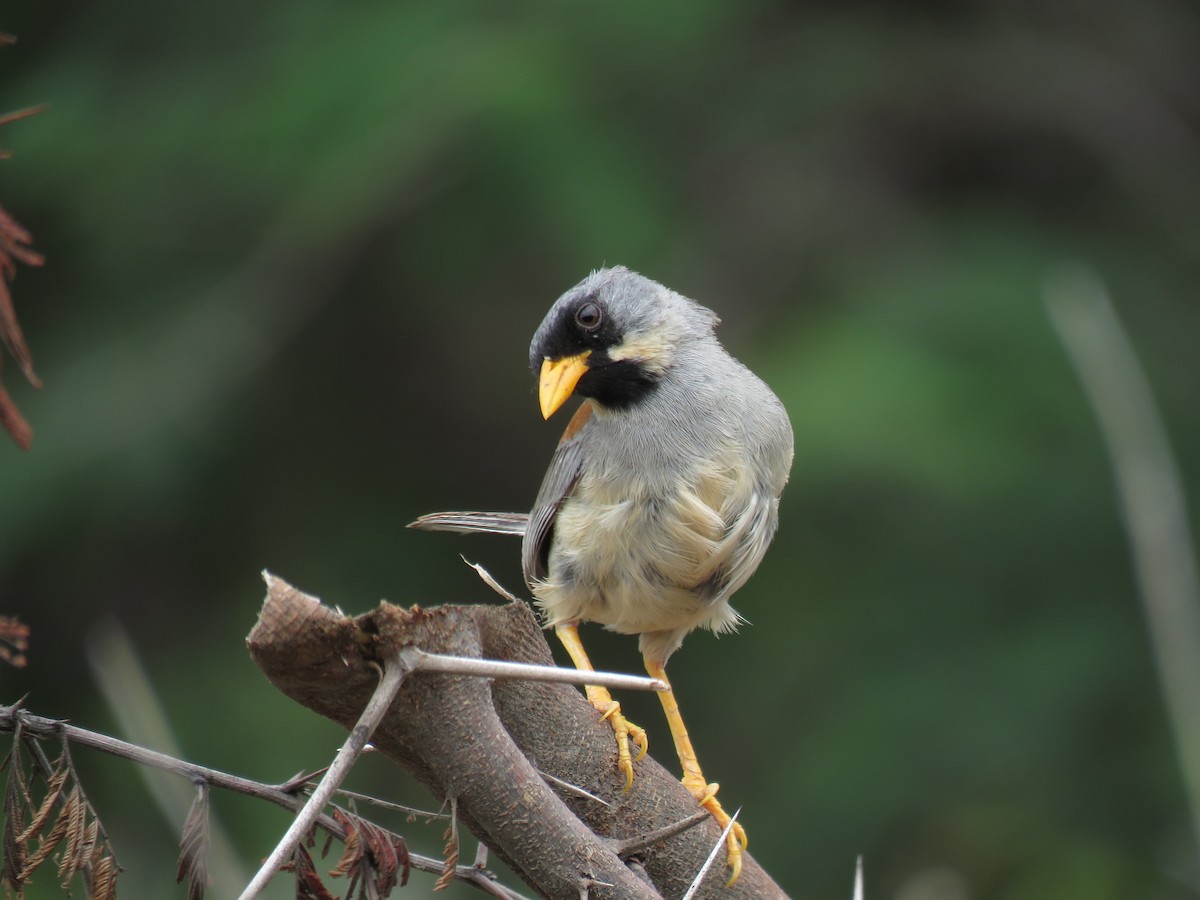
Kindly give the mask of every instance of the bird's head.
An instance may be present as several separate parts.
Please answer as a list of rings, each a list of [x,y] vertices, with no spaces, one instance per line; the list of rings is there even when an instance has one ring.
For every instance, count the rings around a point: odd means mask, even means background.
[[[618,409],[638,403],[652,391],[674,364],[679,348],[690,341],[710,339],[719,320],[710,310],[623,266],[594,272],[556,301],[535,333],[530,349],[530,368],[539,378],[539,397],[542,414],[547,419],[574,393],[592,399],[606,409]]]

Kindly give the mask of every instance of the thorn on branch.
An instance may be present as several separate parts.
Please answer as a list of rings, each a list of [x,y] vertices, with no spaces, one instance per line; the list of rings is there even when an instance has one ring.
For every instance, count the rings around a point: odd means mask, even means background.
[[[696,875],[688,890],[681,900],[692,900],[696,895],[705,876],[712,867],[720,851],[725,847],[728,836],[732,830],[741,812],[740,807],[731,817],[701,868]]]
[[[659,829],[619,841],[609,841],[616,853],[623,858],[632,855],[686,831],[709,820],[711,816],[707,810],[702,810],[686,818]]]
[[[600,797],[578,786],[549,774],[539,769],[538,772],[542,778],[551,784],[559,787],[567,792],[593,801],[605,807],[611,808],[612,804]]]

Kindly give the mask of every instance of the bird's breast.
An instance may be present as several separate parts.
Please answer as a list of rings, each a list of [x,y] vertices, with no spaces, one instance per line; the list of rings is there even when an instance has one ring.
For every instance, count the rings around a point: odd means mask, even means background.
[[[734,552],[734,524],[754,493],[742,468],[712,463],[698,466],[668,484],[654,486],[635,477],[620,477],[613,473],[583,473],[556,516],[547,578],[534,588],[535,595],[551,623],[576,620],[595,621],[626,634],[694,627],[734,615],[712,589]]]

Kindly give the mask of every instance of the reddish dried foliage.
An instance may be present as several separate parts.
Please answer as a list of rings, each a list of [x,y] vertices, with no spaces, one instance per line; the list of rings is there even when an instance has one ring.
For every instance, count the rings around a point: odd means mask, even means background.
[[[29,627],[15,617],[5,616],[0,616],[0,662],[4,662],[16,668],[23,668],[27,662],[26,653],[28,649]]]
[[[9,286],[15,276],[18,262],[28,266],[41,266],[44,262],[43,256],[32,249],[32,236],[0,206],[0,344],[16,362],[26,379],[35,387],[41,387],[41,382],[34,371],[30,353],[17,319]],[[32,438],[32,429],[4,388],[0,384],[0,425],[22,449],[29,449]],[[34,107],[0,116],[0,126],[39,113],[45,107]],[[8,35],[0,35],[0,44],[12,43],[15,39]],[[0,149],[0,159],[9,155]],[[3,353],[0,351],[0,369],[3,363]]]
[[[403,839],[368,821],[336,807],[332,815],[347,830],[343,854],[330,874],[334,877],[350,875],[347,897],[387,896],[397,884],[404,886],[408,880],[410,868],[409,852]],[[374,894],[368,892],[367,882],[373,882]]]
[[[49,860],[56,862],[58,878],[63,888],[69,890],[77,875],[82,877],[88,897],[94,900],[114,900],[119,867],[100,821],[82,789],[65,745],[58,759],[44,769],[27,763],[23,749],[24,738],[19,727],[14,731],[11,749],[0,768],[7,768],[8,779],[3,798],[4,823],[1,837],[4,857],[0,878],[10,896],[23,897],[25,888],[36,871]],[[35,782],[41,782],[40,790],[35,787]]]

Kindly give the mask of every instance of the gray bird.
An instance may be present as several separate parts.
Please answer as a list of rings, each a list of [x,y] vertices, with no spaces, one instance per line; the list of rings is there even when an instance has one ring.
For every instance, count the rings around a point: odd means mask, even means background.
[[[594,272],[556,301],[533,336],[529,365],[538,377],[541,412],[548,419],[573,393],[585,399],[561,438],[530,514],[442,513],[419,518],[412,527],[436,530],[522,534],[524,575],[548,627],[554,627],[578,669],[593,670],[577,634],[580,621],[595,622],[622,634],[637,634],[648,673],[666,682],[665,665],[687,634],[699,626],[723,634],[742,621],[728,601],[756,570],[777,529],[779,497],[789,476],[793,453],[793,434],[783,405],[761,380],[725,351],[713,333],[719,320],[711,310],[621,266]],[[724,828],[730,821],[700,769],[671,690],[660,695],[683,770],[683,782]],[[605,688],[587,687],[588,700],[611,722],[618,743],[618,765],[629,786],[634,778],[630,740],[645,754],[645,730],[627,721]],[[745,831],[735,822],[726,845],[731,884],[740,873]]]

